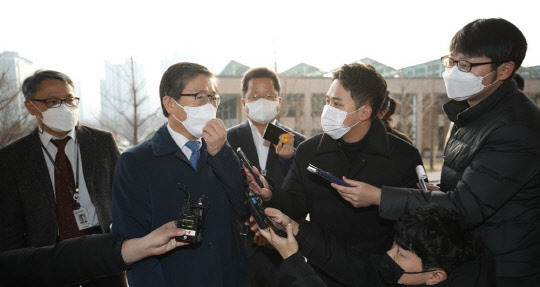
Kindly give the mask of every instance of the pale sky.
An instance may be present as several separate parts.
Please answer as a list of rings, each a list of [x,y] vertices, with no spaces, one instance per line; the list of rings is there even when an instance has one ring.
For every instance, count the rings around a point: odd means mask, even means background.
[[[104,77],[104,61],[122,62],[130,56],[147,64],[148,92],[157,97],[160,74],[159,60],[179,54],[182,61],[199,62],[218,74],[231,59],[249,66],[272,66],[276,59],[279,72],[303,62],[327,71],[344,64],[368,57],[395,68],[400,68],[433,60],[448,53],[448,45],[453,35],[466,24],[478,18],[502,17],[515,24],[524,34],[530,44],[523,66],[540,65],[540,0],[488,1],[471,0],[447,1],[430,0],[360,1],[316,1],[277,0],[265,1],[213,0],[171,1],[159,0],[145,1],[109,0],[81,1],[3,0],[0,6],[0,51],[14,51],[33,62],[37,68],[61,70],[80,83],[86,101],[91,99],[96,107],[99,103],[99,80]]]

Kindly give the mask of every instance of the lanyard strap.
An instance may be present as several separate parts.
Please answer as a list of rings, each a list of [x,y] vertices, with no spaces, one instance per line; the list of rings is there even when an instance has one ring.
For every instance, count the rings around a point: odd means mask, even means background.
[[[57,166],[51,155],[41,141],[40,142],[41,146],[47,155],[53,165],[55,169],[60,175],[60,176],[68,188],[71,194],[72,194],[75,201],[78,202],[79,196],[78,197],[79,187],[79,148],[78,141],[75,140],[76,156],[76,168],[75,185],[75,190],[73,190],[71,186],[68,183],[64,176],[60,170]]]

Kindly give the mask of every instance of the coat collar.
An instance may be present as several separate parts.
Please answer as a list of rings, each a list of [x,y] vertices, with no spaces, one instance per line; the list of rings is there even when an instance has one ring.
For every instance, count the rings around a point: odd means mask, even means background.
[[[83,171],[82,173],[84,177],[88,190],[91,195],[94,193],[94,189],[93,185],[95,172],[94,172],[96,160],[95,160],[98,154],[98,148],[95,136],[92,136],[92,132],[87,128],[83,126],[77,126],[76,129],[76,136],[78,143],[80,152],[81,162],[83,167]]]
[[[172,137],[167,129],[167,124],[163,124],[158,130],[152,137],[149,141],[150,141],[153,154],[158,157],[180,152],[182,155],[183,153]],[[206,144],[204,140],[205,139],[201,139],[202,143],[201,150],[201,154],[206,151]]]
[[[365,147],[362,152],[366,154],[373,154],[378,155],[389,156],[390,152],[388,137],[385,127],[380,119],[376,118],[372,120],[370,128],[368,132],[370,134]],[[326,134],[323,134],[321,138],[317,147],[316,154],[332,153],[339,152],[343,152],[339,140],[335,140]]]
[[[248,122],[249,120],[244,121],[239,127],[237,131],[238,135],[238,138],[242,140],[242,150],[249,159],[251,164],[256,166],[261,169],[258,156],[253,137],[250,125]]]
[[[476,105],[471,108],[466,101],[458,101],[452,100],[443,105],[443,108],[448,118],[458,126],[463,126],[475,120],[481,116],[486,112],[491,110],[502,100],[517,91],[517,85],[514,80],[509,79],[504,81],[502,85],[492,94]]]

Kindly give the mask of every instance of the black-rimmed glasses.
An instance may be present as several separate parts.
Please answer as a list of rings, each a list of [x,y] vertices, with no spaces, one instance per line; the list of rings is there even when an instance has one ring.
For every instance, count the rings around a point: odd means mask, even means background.
[[[455,60],[449,56],[444,56],[442,57],[441,58],[441,64],[446,68],[451,68],[456,65],[457,65],[458,69],[463,72],[470,72],[473,67],[478,66],[490,64],[501,63],[505,62],[503,61],[493,61],[489,62],[473,63],[470,62],[465,60],[458,60],[460,61]]]
[[[218,95],[209,95],[203,92],[197,92],[199,93],[181,94],[178,96],[188,96],[193,97],[196,101],[198,105],[204,105],[208,103],[210,103],[214,105],[214,106],[218,106],[220,103],[221,97]]]
[[[268,93],[264,95],[252,94],[254,95],[248,95],[246,98],[248,102],[253,102],[263,98],[270,101],[276,101],[278,97],[278,95],[270,93]]]
[[[45,103],[45,105],[49,108],[55,108],[59,107],[63,102],[66,106],[73,107],[77,107],[79,103],[80,99],[81,98],[75,97],[71,98],[63,99],[54,98],[44,99],[30,99],[31,101],[35,101]]]

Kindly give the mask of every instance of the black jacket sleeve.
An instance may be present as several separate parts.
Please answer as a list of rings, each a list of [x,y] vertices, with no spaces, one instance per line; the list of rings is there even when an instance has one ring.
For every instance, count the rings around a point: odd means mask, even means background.
[[[227,192],[228,197],[232,207],[239,219],[246,219],[248,215],[248,210],[245,201],[247,200],[245,190],[246,183],[243,174],[240,161],[228,143],[226,143],[217,154],[208,158],[208,163],[218,178],[223,184]]]
[[[309,206],[311,206],[311,199],[305,189],[305,184],[303,180],[303,172],[301,168],[303,163],[299,161],[308,158],[305,154],[306,153],[305,149],[299,148],[296,155],[294,157],[292,164],[284,181],[282,187],[277,186],[273,186],[272,194],[272,198],[264,204],[267,206],[277,208],[290,217],[295,220],[299,220],[305,217],[308,212],[309,214]]]
[[[300,222],[299,231],[296,238],[299,244],[300,251],[307,259],[309,263],[321,269],[329,276],[342,283],[347,286],[376,286],[378,283],[377,271],[373,268],[373,259],[370,254],[370,250],[365,250],[356,246],[338,241],[336,237],[315,225],[304,220]]]
[[[326,286],[319,276],[318,277],[312,267],[308,264],[306,262],[304,258],[301,254],[297,252],[283,261],[280,265],[278,273],[278,276],[274,282],[273,286],[286,287],[324,287]]]
[[[0,256],[0,286],[55,286],[80,283],[90,279],[115,274],[127,268],[121,256],[121,248],[124,240],[123,236],[112,233],[79,237],[63,241],[54,246],[35,248],[26,248],[2,252]]]

